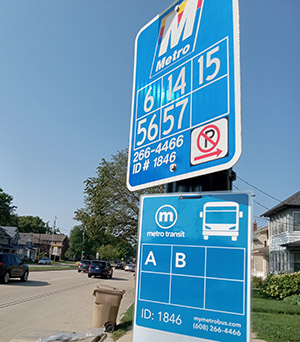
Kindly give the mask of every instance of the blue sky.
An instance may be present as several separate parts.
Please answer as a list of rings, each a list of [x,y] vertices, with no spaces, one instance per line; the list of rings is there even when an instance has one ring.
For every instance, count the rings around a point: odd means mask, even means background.
[[[100,0],[0,0],[0,187],[12,196],[19,215],[39,216],[52,226],[56,215],[59,229],[66,235],[77,222],[73,220],[75,210],[83,206],[84,180],[94,175],[101,158],[109,159],[111,155],[128,146],[129,137],[135,36],[143,26],[173,2],[168,0],[143,1],[139,0],[108,1]],[[242,95],[242,156],[234,168],[240,178],[233,184],[240,190],[253,190],[255,195],[254,214],[259,226],[266,224],[259,216],[265,209],[274,206],[277,202],[245,183],[242,179],[282,201],[300,189],[299,120],[300,97],[298,81],[300,73],[299,53],[300,41],[300,0],[240,0],[241,77]]]

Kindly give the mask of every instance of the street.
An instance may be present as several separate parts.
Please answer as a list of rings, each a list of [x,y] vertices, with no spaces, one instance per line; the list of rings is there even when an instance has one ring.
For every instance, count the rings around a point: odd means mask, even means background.
[[[50,271],[30,272],[29,279],[25,284],[17,279],[13,279],[6,285],[0,283],[0,332],[1,330],[0,342],[8,342],[13,338],[22,333],[35,330],[65,332],[79,332],[87,330],[91,328],[91,324],[94,300],[93,291],[96,286],[109,286],[117,289],[126,291],[121,303],[119,312],[119,316],[126,311],[128,304],[134,290],[134,280],[133,273],[120,270],[114,270],[113,279],[89,278],[86,273],[78,273],[77,270],[64,270],[60,271]]]

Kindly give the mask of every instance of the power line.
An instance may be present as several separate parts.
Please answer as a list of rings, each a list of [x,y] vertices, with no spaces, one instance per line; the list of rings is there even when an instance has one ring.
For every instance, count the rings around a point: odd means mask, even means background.
[[[237,178],[245,183],[250,186],[262,193],[267,196],[279,202],[283,202],[282,201],[269,194],[253,185],[250,183],[241,178],[242,177],[236,176]]]
[[[267,210],[269,210],[271,209],[267,207],[260,203],[255,200],[254,201],[254,202],[262,207]],[[235,189],[238,189],[236,190],[241,191],[237,186],[233,185]]]
[[[267,210],[269,210],[271,209],[267,207],[255,200],[254,201],[255,203]]]
[[[258,220],[260,220],[266,222],[266,221],[269,222],[269,219],[267,218],[263,218],[259,216],[255,216],[254,214],[254,218]]]

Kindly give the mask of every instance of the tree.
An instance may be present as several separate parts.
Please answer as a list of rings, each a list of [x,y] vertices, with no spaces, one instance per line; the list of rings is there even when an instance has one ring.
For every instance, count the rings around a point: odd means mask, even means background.
[[[102,160],[97,169],[97,176],[88,178],[85,182],[85,207],[75,212],[75,219],[82,222],[83,224],[95,239],[102,238],[108,233],[118,237],[124,238],[132,243],[136,243],[139,208],[139,198],[141,194],[163,192],[163,187],[154,187],[149,189],[136,192],[130,192],[127,188],[126,183],[127,161],[127,150],[123,150],[112,156],[111,161]]]
[[[15,218],[14,213],[16,208],[17,207],[12,204],[13,198],[13,197],[7,194],[0,188],[0,225],[4,226],[8,226],[12,224],[13,223]]]
[[[82,254],[86,257],[95,258],[97,247],[101,244],[96,243],[96,242],[91,236],[87,230],[82,225],[78,225],[78,226],[73,227],[73,229],[71,230],[69,239],[71,248],[69,253],[77,259],[81,259]]]
[[[117,248],[111,245],[101,245],[98,249],[97,251],[99,255],[99,258],[103,260],[114,260],[119,259],[119,256]]]
[[[50,233],[51,229],[48,225],[48,223],[45,223],[40,217],[36,216],[35,217],[31,216],[17,216],[16,220],[18,220],[16,224],[20,232],[27,233],[31,232],[34,233]]]

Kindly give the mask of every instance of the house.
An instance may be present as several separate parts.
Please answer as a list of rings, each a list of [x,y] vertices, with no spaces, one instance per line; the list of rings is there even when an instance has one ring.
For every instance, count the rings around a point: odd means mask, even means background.
[[[31,234],[19,233],[18,227],[0,226],[0,251],[5,252],[13,253],[18,255],[22,259],[27,259],[36,260],[36,251],[32,242],[29,236]],[[3,240],[1,242],[1,235]],[[2,230],[2,234],[1,233]]]
[[[300,271],[300,191],[299,191],[263,214],[262,217],[270,217],[269,226],[269,244],[270,262],[269,269],[270,273],[274,273],[277,274],[281,272],[296,272]]]
[[[38,253],[38,254],[43,253],[53,259],[55,258],[57,260],[64,258],[64,255],[66,251],[69,247],[69,241],[67,236],[63,234],[44,234],[32,233],[32,238],[37,249]]]
[[[17,227],[4,226],[0,227],[3,228],[10,237],[10,243],[13,245],[17,245],[20,238],[19,231]]]
[[[42,253],[50,258],[58,260],[63,258],[66,251],[69,247],[69,241],[67,236],[62,234],[50,234],[28,233],[19,233],[18,228],[16,227],[0,227],[0,252],[8,252],[18,254],[22,258],[34,260]]]
[[[13,243],[13,239],[11,235],[8,233],[6,229],[7,227],[0,226],[0,252],[5,252],[14,253],[16,249],[15,248],[12,243]]]
[[[19,233],[20,237],[17,247],[17,254],[22,258],[28,259],[33,261],[37,259],[37,253],[36,242],[32,235],[34,235],[31,233]]]
[[[257,229],[257,224],[255,221],[253,224],[253,231],[252,254],[252,275],[257,277],[266,278],[269,273],[269,240],[268,227],[264,227]]]

